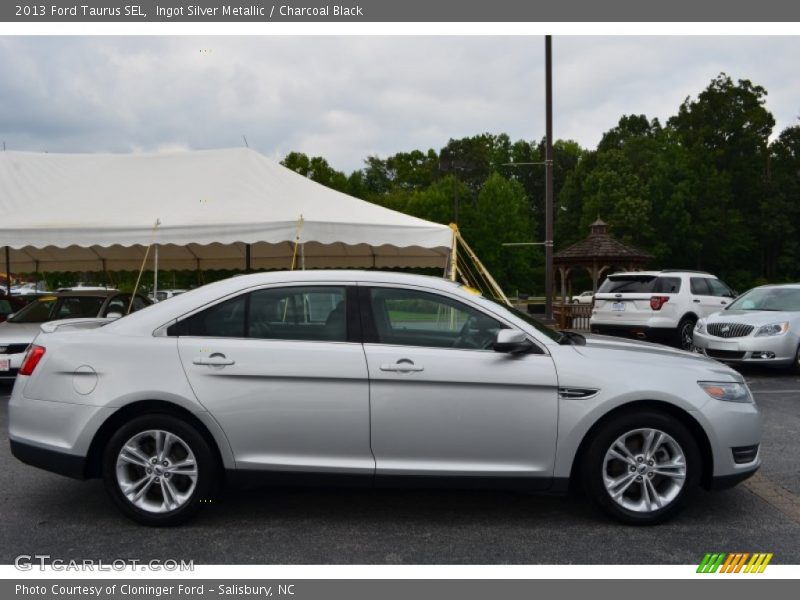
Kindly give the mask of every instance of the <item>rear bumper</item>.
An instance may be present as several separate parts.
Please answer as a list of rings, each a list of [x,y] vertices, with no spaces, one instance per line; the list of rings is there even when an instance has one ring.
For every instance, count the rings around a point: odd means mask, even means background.
[[[43,448],[10,439],[11,454],[24,463],[58,474],[77,479],[86,479],[86,457]]]
[[[675,329],[652,327],[644,325],[622,325],[590,324],[590,332],[602,335],[609,335],[649,341],[660,343],[669,343],[673,341],[675,334]]]
[[[7,371],[0,371],[0,381],[12,381],[16,379],[19,369],[17,368],[13,368]]]

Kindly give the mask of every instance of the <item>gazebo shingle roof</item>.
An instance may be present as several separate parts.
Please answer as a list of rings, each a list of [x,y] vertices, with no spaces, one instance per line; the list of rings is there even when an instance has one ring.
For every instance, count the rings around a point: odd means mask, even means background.
[[[637,248],[625,244],[613,238],[608,232],[608,225],[599,218],[590,226],[590,233],[588,237],[554,254],[554,263],[563,263],[598,259],[603,261],[616,260],[632,263],[644,263],[653,258],[651,255]]]

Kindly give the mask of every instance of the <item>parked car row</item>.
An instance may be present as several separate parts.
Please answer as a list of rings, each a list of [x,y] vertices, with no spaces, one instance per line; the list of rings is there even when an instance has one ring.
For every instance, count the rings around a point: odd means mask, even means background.
[[[0,297],[0,311],[7,301],[15,310],[6,314],[5,322],[0,323],[0,380],[13,380],[17,375],[28,347],[40,331],[41,324],[53,321],[92,317],[99,317],[109,319],[119,318],[129,312],[133,312],[151,304],[149,300],[137,294],[131,303],[131,294],[101,288],[88,291],[84,288],[79,291],[64,292],[41,296],[26,305],[14,304],[16,297]]]
[[[71,319],[44,323],[22,362],[9,405],[9,434],[13,455],[29,464],[76,478],[101,477],[113,502],[131,519],[153,526],[184,522],[208,503],[220,482],[255,476],[271,481],[304,480],[366,483],[370,485],[478,485],[563,493],[576,484],[608,515],[630,524],[654,524],[671,517],[687,504],[700,486],[712,489],[730,487],[759,469],[760,416],[743,376],[704,356],[652,344],[554,331],[522,312],[441,278],[372,271],[295,271],[252,274],[210,284],[120,318]],[[118,295],[91,296],[94,304],[69,316],[109,316]],[[59,306],[83,305],[86,294],[52,298],[48,311],[35,305],[27,314],[60,315]]]
[[[673,345],[685,350],[692,350],[721,361],[734,364],[753,363],[791,368],[800,372],[800,284],[767,285],[755,288],[740,296],[715,276],[704,272],[663,270],[658,272],[623,272],[608,276],[594,296],[590,328],[593,333],[623,336]]]

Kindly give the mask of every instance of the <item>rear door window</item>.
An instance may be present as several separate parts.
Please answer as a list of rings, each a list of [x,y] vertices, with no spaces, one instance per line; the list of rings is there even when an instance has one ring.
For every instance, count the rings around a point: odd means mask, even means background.
[[[200,312],[168,328],[168,335],[192,336],[197,337],[222,337],[241,338],[246,337],[245,332],[246,295],[242,295],[232,299],[222,302]]]
[[[690,283],[691,293],[695,295],[702,295],[707,296],[712,294],[708,284],[708,278],[696,277],[690,278]]]
[[[269,288],[253,292],[250,296],[248,319],[248,337],[266,339],[316,341],[337,341],[342,342],[347,340],[346,296],[345,287],[321,286],[310,287],[298,286],[299,287]]]

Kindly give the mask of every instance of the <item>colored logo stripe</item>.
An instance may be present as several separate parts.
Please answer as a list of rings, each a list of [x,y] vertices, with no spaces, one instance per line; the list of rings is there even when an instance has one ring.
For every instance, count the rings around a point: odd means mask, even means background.
[[[724,573],[728,574],[733,573],[763,573],[773,556],[773,553],[729,553],[706,553],[696,571],[698,573]]]

